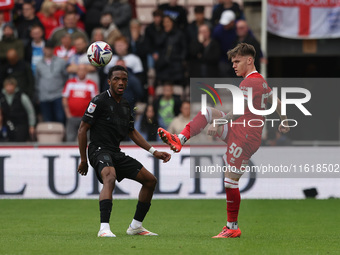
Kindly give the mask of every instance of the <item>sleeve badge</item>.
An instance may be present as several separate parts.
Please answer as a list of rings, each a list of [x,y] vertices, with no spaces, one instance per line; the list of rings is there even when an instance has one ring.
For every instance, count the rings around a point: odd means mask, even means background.
[[[87,109],[87,110],[89,113],[93,113],[95,110],[97,106],[97,105],[91,102],[90,103]]]

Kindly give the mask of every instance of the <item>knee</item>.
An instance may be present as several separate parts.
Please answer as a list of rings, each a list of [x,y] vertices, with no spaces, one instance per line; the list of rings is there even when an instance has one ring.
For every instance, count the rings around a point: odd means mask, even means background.
[[[209,107],[206,107],[205,111],[201,111],[201,114],[205,116],[203,117],[205,117],[207,122],[210,123],[211,123],[213,119],[212,112],[212,108],[208,106]]]
[[[208,107],[210,106],[206,107],[206,108],[205,112],[201,112],[202,115],[204,115],[208,123],[212,123],[214,119],[216,119],[220,118],[224,116],[223,112],[212,107]]]
[[[156,177],[154,176],[146,182],[145,185],[147,188],[154,190],[156,186],[158,181]]]
[[[154,177],[152,181],[152,185],[154,189],[155,188],[158,182],[158,181],[156,177]]]
[[[225,188],[238,188],[238,181],[232,180],[234,179],[226,178],[224,180],[224,184]]]
[[[103,170],[102,175],[103,183],[104,185],[107,184],[111,186],[114,186],[115,184],[116,179],[116,175],[114,171],[106,171],[104,172]]]

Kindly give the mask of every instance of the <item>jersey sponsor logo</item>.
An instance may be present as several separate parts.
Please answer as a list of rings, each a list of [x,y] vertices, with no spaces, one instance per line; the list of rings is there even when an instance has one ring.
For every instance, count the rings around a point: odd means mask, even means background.
[[[97,105],[91,102],[90,101],[90,105],[89,105],[87,110],[89,113],[93,113],[95,110],[97,106]]]
[[[86,98],[87,95],[85,94],[87,94],[86,91],[80,90],[74,90],[73,93],[72,97],[73,96],[75,98]]]
[[[242,163],[242,165],[248,165],[249,164],[249,160],[243,160]]]

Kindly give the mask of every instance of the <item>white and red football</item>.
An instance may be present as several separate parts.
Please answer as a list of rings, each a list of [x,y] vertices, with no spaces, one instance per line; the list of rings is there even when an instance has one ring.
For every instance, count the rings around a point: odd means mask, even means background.
[[[110,61],[112,57],[112,50],[110,46],[110,45],[105,42],[101,41],[97,41],[93,43],[88,47],[87,54],[89,61],[93,66],[100,67],[107,65]]]

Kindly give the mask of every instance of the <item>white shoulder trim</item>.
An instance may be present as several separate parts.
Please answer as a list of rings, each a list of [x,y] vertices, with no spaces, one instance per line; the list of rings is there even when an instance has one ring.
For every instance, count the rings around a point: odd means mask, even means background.
[[[256,71],[252,71],[254,72],[251,72],[247,75],[246,75],[245,79],[246,78],[250,75],[254,73],[259,73]]]

